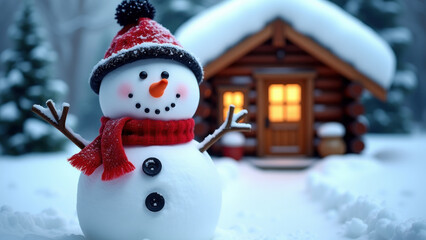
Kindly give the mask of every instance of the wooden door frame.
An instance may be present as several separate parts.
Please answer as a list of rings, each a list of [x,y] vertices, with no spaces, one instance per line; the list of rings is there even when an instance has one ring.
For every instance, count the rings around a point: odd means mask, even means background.
[[[306,155],[310,157],[313,153],[313,122],[314,124],[313,115],[313,101],[314,87],[313,81],[316,75],[314,70],[303,69],[282,68],[264,69],[257,71],[253,74],[254,79],[256,79],[257,95],[257,107],[256,120],[257,130],[257,156],[265,156],[265,148],[263,139],[265,134],[264,118],[267,110],[262,107],[264,102],[267,98],[266,93],[265,86],[268,80],[284,80],[297,79],[304,82],[304,88],[303,90],[302,96],[306,96],[303,102],[302,109],[306,115],[302,124],[306,132],[305,142],[306,148]]]

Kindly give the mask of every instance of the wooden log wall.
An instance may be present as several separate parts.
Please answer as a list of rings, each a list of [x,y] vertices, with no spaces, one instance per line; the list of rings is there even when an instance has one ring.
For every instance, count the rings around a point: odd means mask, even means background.
[[[364,134],[367,132],[367,123],[363,119],[363,115],[365,111],[364,107],[361,103],[361,97],[363,88],[360,84],[347,80],[344,92],[345,96],[344,104],[345,102],[346,113],[343,120],[346,130],[345,141],[347,145],[347,153],[360,153],[364,150],[365,146],[362,136]]]
[[[196,114],[196,136],[201,140],[207,135],[215,130],[220,124],[218,118],[220,109],[218,109],[218,87],[226,85],[239,85],[239,81],[235,81],[235,77],[245,77],[250,80],[240,83],[241,86],[247,88],[249,92],[248,106],[249,116],[244,121],[252,124],[253,131],[244,134],[248,140],[245,149],[245,155],[256,155],[256,110],[257,112],[256,99],[257,95],[256,88],[256,80],[252,78],[252,74],[259,68],[281,67],[289,67],[315,69],[317,73],[314,83],[314,120],[315,126],[330,121],[343,123],[346,127],[347,133],[344,139],[347,144],[348,153],[356,153],[361,152],[364,146],[361,136],[367,131],[366,124],[359,120],[359,116],[363,115],[364,109],[359,100],[363,89],[361,85],[353,83],[337,73],[336,71],[325,65],[307,53],[297,46],[286,40],[284,45],[277,47],[269,40],[262,45],[254,49],[248,54],[201,84],[201,101],[199,109]],[[221,150],[220,143],[215,145],[208,151],[214,155],[220,155]],[[318,142],[318,138],[314,132],[314,142]]]

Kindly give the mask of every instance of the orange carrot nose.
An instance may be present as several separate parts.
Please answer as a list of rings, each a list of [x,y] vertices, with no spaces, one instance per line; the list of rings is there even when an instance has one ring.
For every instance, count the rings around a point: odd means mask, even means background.
[[[161,97],[163,95],[166,88],[168,84],[168,80],[164,78],[158,82],[151,84],[149,90],[151,96],[157,98]]]

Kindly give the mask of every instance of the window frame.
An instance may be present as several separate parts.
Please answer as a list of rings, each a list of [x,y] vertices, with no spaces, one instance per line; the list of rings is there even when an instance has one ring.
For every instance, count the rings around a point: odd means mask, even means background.
[[[268,118],[270,122],[277,123],[296,123],[300,121],[301,121],[303,112],[302,109],[303,105],[302,98],[302,84],[298,83],[273,83],[275,84],[271,84],[268,86],[268,95],[269,97],[267,101],[268,113]],[[272,94],[269,91],[270,91],[272,86],[274,86],[275,85],[281,87],[282,87],[283,93],[282,91],[283,96],[281,102],[271,102],[270,96],[271,98]],[[288,86],[291,85],[297,85],[299,90],[298,99],[299,101],[295,102],[289,101],[288,94]],[[271,117],[271,107],[282,107],[282,116],[283,120],[275,120],[274,117]],[[291,107],[298,107],[299,112],[298,110],[297,120],[295,120],[288,116],[292,116],[289,113],[289,108]]]

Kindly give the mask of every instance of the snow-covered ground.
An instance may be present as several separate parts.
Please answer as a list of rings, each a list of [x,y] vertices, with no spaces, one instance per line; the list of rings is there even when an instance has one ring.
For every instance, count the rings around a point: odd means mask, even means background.
[[[426,188],[422,185],[426,184],[426,135],[368,135],[366,139],[368,147],[363,155],[333,156],[321,161],[309,170],[300,171],[262,170],[255,168],[247,161],[236,162],[228,159],[218,159],[216,163],[223,180],[224,193],[223,198],[223,207],[215,240],[252,239],[278,239],[282,240],[317,239],[394,239],[409,240],[426,239]],[[79,173],[67,163],[66,159],[78,150],[71,146],[65,153],[53,154],[32,154],[20,157],[12,157],[0,156],[0,240],[7,240],[82,240],[75,209],[76,201],[76,190]]]

